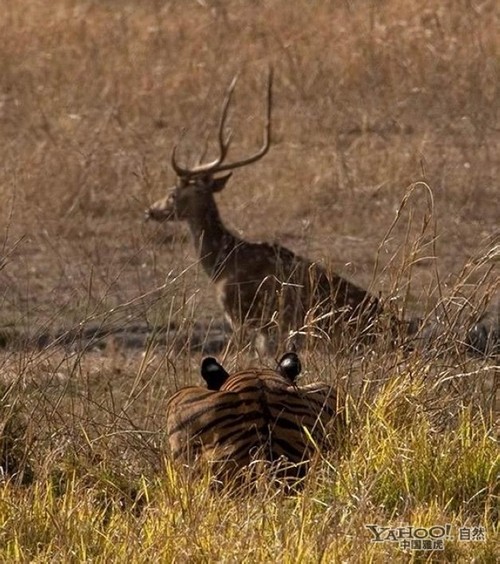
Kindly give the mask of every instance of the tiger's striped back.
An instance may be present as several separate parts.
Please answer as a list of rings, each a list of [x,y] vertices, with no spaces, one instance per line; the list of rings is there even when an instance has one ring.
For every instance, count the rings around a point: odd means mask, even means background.
[[[323,446],[333,421],[338,421],[337,397],[331,387],[323,383],[301,386],[291,385],[289,380],[274,370],[266,369],[247,369],[229,376],[217,392],[198,387],[192,387],[181,390],[172,397],[167,407],[167,432],[173,460],[192,466],[199,459],[208,462],[217,476],[223,479],[248,466],[256,459],[271,463],[286,461],[282,475],[286,477],[303,477],[316,445]]]
[[[266,428],[266,432],[260,434],[267,441],[269,461],[275,461],[283,457],[296,464],[310,457],[315,447],[323,445],[327,436],[332,429],[332,424],[339,413],[337,395],[333,387],[325,383],[319,382],[302,386],[290,385],[282,376],[271,370],[266,370],[256,375],[254,371],[244,371],[234,375],[221,387],[220,391],[232,391],[248,399],[258,392],[261,404],[261,410]]]
[[[173,460],[192,467],[200,458],[209,463],[216,475],[226,475],[249,465],[266,440],[267,430],[265,411],[265,397],[263,393],[261,376],[275,387],[280,387],[284,392],[289,382],[271,370],[246,370],[230,376],[223,390],[213,391],[198,387],[190,387],[182,389],[171,398],[167,406],[167,432],[170,449]]]

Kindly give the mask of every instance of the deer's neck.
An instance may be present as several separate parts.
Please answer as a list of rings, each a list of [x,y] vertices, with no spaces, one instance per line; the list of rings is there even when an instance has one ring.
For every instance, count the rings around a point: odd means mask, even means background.
[[[224,225],[221,218],[214,198],[211,196],[203,202],[203,206],[199,206],[190,217],[188,222],[191,233],[203,267],[206,273],[214,280],[220,277],[229,259],[240,240],[232,234]]]

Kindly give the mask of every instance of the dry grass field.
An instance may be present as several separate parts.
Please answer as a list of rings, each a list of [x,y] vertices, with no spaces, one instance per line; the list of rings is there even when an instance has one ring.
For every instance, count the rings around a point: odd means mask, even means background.
[[[237,171],[217,200],[226,224],[249,240],[275,240],[301,254],[319,260],[389,301],[400,316],[439,315],[448,338],[455,319],[470,320],[499,301],[500,221],[500,6],[493,0],[418,2],[407,0],[284,1],[260,0],[113,0],[3,0],[0,15],[0,336],[5,345],[0,351],[0,459],[4,473],[0,488],[0,561],[49,562],[251,561],[274,562],[499,561],[498,358],[473,358],[454,343],[406,353],[379,346],[356,355],[337,350],[302,355],[306,378],[331,381],[347,390],[347,441],[338,451],[318,460],[301,493],[289,497],[261,479],[253,495],[242,497],[210,491],[207,480],[189,482],[169,464],[163,432],[165,403],[175,388],[198,381],[201,353],[190,349],[189,337],[198,323],[220,325],[223,317],[207,277],[200,269],[185,225],[144,223],[144,210],[176,181],[170,166],[170,149],[181,137],[181,161],[194,164],[216,126],[223,94],[235,73],[241,73],[230,118],[234,137],[231,156],[245,155],[260,145],[267,66],[274,66],[273,144],[261,162]],[[39,337],[78,329],[82,324],[157,325],[169,322],[180,328],[162,347],[151,341],[131,350],[110,339],[105,349],[64,347]],[[396,542],[373,543],[367,525],[424,527],[451,524],[444,550],[406,550]],[[231,369],[257,362],[252,354],[231,342],[222,356]],[[484,527],[486,539],[468,542],[458,539],[459,526]]]

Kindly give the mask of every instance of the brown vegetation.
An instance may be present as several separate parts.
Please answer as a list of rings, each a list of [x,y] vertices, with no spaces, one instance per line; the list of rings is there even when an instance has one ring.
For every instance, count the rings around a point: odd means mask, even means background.
[[[164,412],[167,399],[179,386],[199,381],[199,355],[191,353],[185,342],[200,319],[220,325],[221,313],[182,226],[143,224],[143,210],[175,182],[168,155],[186,122],[183,162],[194,162],[216,124],[219,101],[230,78],[241,71],[233,116],[235,158],[250,153],[261,139],[261,80],[270,62],[275,70],[274,142],[265,159],[236,173],[217,201],[228,226],[248,240],[274,240],[349,277],[374,294],[382,294],[400,315],[425,314],[437,306],[446,339],[453,320],[481,313],[498,296],[500,139],[500,15],[497,1],[418,3],[408,0],[317,2],[275,0],[183,1],[4,0],[0,22],[0,230],[1,340],[79,327],[81,322],[160,326],[174,321],[180,331],[161,348],[153,340],[140,353],[109,345],[105,351],[82,352],[56,346],[4,348],[1,359],[2,396],[0,430],[15,416],[16,473],[32,467],[35,484],[20,487],[8,477],[0,487],[0,550],[5,560],[91,559],[149,561],[153,558],[268,561],[278,554],[307,561],[399,558],[400,547],[370,543],[365,524],[481,524],[487,528],[486,543],[446,542],[445,558],[494,561],[494,536],[498,527],[497,360],[466,358],[453,343],[447,353],[434,354],[435,337],[425,354],[376,349],[357,355],[309,355],[303,359],[307,378],[336,382],[347,388],[348,445],[322,460],[302,494],[290,499],[264,487],[253,499],[214,498],[202,484],[185,481],[164,460]],[[226,352],[228,369],[247,365],[249,359],[234,347]]]

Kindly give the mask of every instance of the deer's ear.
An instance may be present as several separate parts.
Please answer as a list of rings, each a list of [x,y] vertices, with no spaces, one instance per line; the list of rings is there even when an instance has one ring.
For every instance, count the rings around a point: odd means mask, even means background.
[[[212,184],[212,192],[218,192],[222,190],[225,186],[232,174],[232,172],[231,172],[226,175],[218,178],[214,178]]]

